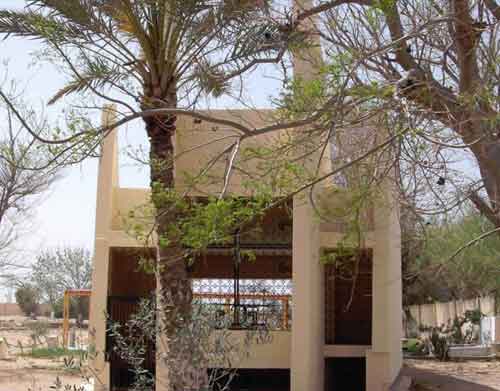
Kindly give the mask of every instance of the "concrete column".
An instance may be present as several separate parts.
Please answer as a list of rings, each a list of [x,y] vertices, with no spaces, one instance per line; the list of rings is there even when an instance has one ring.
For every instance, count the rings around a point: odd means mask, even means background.
[[[95,232],[96,238],[101,237],[105,237],[111,228],[113,204],[113,189],[119,186],[119,175],[118,146],[117,137],[118,129],[113,129],[107,137],[103,141],[101,148],[101,156],[99,161],[97,191],[96,208],[96,227]],[[103,126],[107,126],[115,122],[116,118],[115,106],[110,105],[104,108],[102,116],[102,122]]]
[[[402,334],[402,294],[401,271],[401,237],[399,221],[399,210],[396,199],[391,196],[390,185],[387,185],[385,195],[375,207],[375,244],[373,250],[373,286],[372,299],[373,309],[372,332],[372,348],[367,354],[367,391],[385,391],[397,376],[402,364],[401,340]]]
[[[118,186],[117,130],[115,129],[103,140],[101,155],[99,162],[97,190],[96,211],[95,246],[94,250],[91,303],[89,324],[90,336],[90,344],[94,357],[91,364],[94,370],[95,386],[96,391],[109,390],[110,381],[109,364],[104,360],[106,335],[106,324],[109,270],[110,249],[107,235],[111,227],[113,204],[113,188]],[[112,124],[116,118],[116,109],[114,105],[108,105],[103,108],[102,119],[103,127]]]
[[[293,214],[293,303],[291,341],[291,391],[324,391],[324,271],[320,261],[320,240],[319,219],[315,216],[314,211],[307,197],[301,196],[294,197]]]
[[[96,238],[93,262],[94,266],[93,270],[91,303],[89,329],[89,344],[92,361],[92,366],[95,376],[95,391],[108,391],[110,383],[109,363],[104,361],[106,334],[106,323],[107,305],[110,249],[107,240],[100,238]]]

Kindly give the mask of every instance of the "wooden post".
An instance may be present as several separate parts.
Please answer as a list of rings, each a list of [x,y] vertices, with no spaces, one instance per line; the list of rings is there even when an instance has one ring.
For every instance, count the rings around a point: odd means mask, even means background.
[[[69,294],[66,290],[64,294],[63,315],[64,316],[63,323],[63,348],[67,349],[68,347],[68,343],[69,321]]]

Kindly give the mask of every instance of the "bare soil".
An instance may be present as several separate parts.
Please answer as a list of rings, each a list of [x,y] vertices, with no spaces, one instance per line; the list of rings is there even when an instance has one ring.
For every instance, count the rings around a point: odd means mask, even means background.
[[[14,370],[6,370],[0,369],[0,391],[51,391],[54,389],[50,387],[54,385],[57,378],[65,385],[78,386],[82,385],[83,379],[78,375],[71,375],[49,370],[28,370],[19,368]]]
[[[32,330],[24,324],[24,318],[16,317],[7,321],[0,318],[0,340],[6,339],[9,349],[9,358],[5,360],[0,360],[0,391],[53,391],[52,387],[58,378],[64,385],[79,386],[85,382],[84,374],[76,370],[69,370],[64,364],[64,357],[50,358],[34,358],[27,355],[33,346],[40,347],[47,347],[43,345],[35,345],[32,336]],[[87,345],[87,330],[80,329],[75,332],[77,345]],[[57,337],[60,343],[62,342],[62,328],[50,328],[47,335],[51,337]]]
[[[16,319],[16,322],[11,322],[11,327],[0,327],[0,339],[6,338],[9,345],[10,358],[6,360],[0,360],[0,391],[49,391],[58,377],[63,384],[80,386],[85,380],[83,373],[70,372],[65,368],[63,358],[42,359],[19,355],[22,351],[27,352],[33,343],[31,336],[31,330],[22,325],[22,319]],[[404,374],[415,379],[418,385],[414,391],[500,391],[500,360],[480,361],[442,362],[425,360],[405,360]],[[77,343],[87,344],[87,330],[78,330],[76,337]],[[62,340],[61,329],[50,329],[49,336],[56,336]],[[19,341],[24,348],[19,347]]]
[[[444,362],[425,360],[405,360],[405,367],[402,373],[415,379],[418,385],[415,391],[487,391],[500,390],[500,360],[484,361],[460,361]]]

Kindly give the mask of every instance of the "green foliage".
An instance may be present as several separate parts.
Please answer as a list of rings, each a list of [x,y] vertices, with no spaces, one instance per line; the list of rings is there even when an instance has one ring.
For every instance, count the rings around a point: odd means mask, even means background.
[[[416,354],[423,354],[425,350],[425,344],[422,340],[415,338],[411,339],[409,339],[403,342],[402,347],[403,351]]]
[[[393,10],[394,5],[395,7],[396,1],[394,0],[375,0],[373,3],[374,8],[379,9],[386,14],[390,14]]]
[[[0,30],[5,33],[24,37],[51,40],[55,42],[60,42],[63,40],[69,40],[82,37],[82,31],[72,23],[65,23],[52,16],[30,11],[22,12],[7,10],[0,10]]]
[[[304,139],[299,139],[288,136],[284,136],[272,146],[249,146],[243,149],[241,153],[241,159],[244,161],[252,161],[255,165],[255,170],[259,175],[244,177],[242,181],[242,185],[246,192],[256,197],[265,198],[270,199],[288,195],[302,185],[313,179],[314,174],[308,171],[303,162],[294,158],[294,155],[306,155],[317,147],[317,143],[314,143],[308,135],[304,135]]]
[[[500,288],[500,272],[498,268],[498,260],[500,256],[500,237],[496,235],[491,235],[466,248],[452,259],[449,258],[459,249],[470,241],[493,228],[492,224],[484,217],[470,211],[463,216],[454,221],[435,221],[427,225],[424,248],[411,267],[409,272],[418,274],[420,282],[421,294],[427,296],[432,300],[448,300],[452,298],[465,298],[488,294]],[[436,274],[437,269],[440,273]]]
[[[194,203],[192,206],[188,215],[182,219],[179,225],[182,232],[182,244],[197,251],[202,250],[211,244],[222,245],[230,243],[236,230],[244,229],[245,225],[262,216],[265,209],[268,205],[270,200],[265,197],[261,198],[257,197],[248,199],[237,197],[231,197],[223,199],[209,198],[207,203]]]
[[[284,118],[291,119],[301,118],[306,114],[311,112],[311,109],[320,107],[324,101],[326,93],[325,89],[325,85],[323,81],[319,79],[307,80],[301,78],[297,78],[288,82],[285,86],[284,91],[280,93],[280,98],[275,102],[280,109],[280,113]]]
[[[28,356],[34,358],[38,358],[51,359],[55,358],[76,356],[77,357],[86,352],[82,350],[69,350],[61,347],[57,348],[47,348],[35,348],[23,354],[24,356]]]
[[[320,257],[320,261],[325,264],[330,264],[339,266],[343,266],[339,263],[345,262],[346,259],[352,259],[358,252],[359,246],[351,247],[346,247],[346,240],[340,241],[334,251],[324,251]]]
[[[161,214],[167,216],[163,229],[158,238],[158,244],[164,248],[177,244],[187,249],[193,254],[202,251],[211,245],[227,245],[232,243],[236,230],[240,230],[243,234],[251,230],[257,229],[260,220],[269,206],[275,201],[268,189],[263,186],[264,191],[254,191],[254,197],[238,197],[229,195],[224,198],[209,197],[197,198],[187,198],[173,189],[166,189],[159,184],[153,184],[152,201],[156,206],[156,210],[161,210]],[[156,212],[146,206],[129,211],[125,219],[126,230],[137,239],[145,244],[151,239],[153,217]],[[141,265],[150,270],[154,266],[150,259],[144,259]],[[254,254],[249,252],[244,255],[248,260],[254,259]]]
[[[52,306],[52,310],[58,315],[62,310],[62,301],[65,289],[88,289],[91,287],[92,271],[92,261],[90,253],[86,248],[71,248],[69,247],[46,250],[39,254],[36,261],[32,266],[31,282],[40,294],[42,299],[48,302]],[[88,299],[84,298],[78,298],[71,301],[71,312],[73,316],[76,312],[82,313],[83,317],[88,317]]]
[[[356,86],[350,89],[350,93],[355,97],[362,98],[375,98],[386,99],[390,98],[394,95],[395,91],[394,86],[390,85],[383,85],[376,81],[371,82],[366,84]]]
[[[248,359],[253,345],[271,342],[272,337],[265,327],[242,331],[241,338],[235,340],[228,329],[214,317],[214,307],[196,302],[191,313],[192,320],[188,323],[183,321],[178,323],[184,325],[169,332],[169,350],[158,357],[176,376],[174,382],[184,383],[186,378],[192,378],[192,368],[199,370],[201,374],[195,381],[197,387],[191,386],[191,389],[210,391],[230,389],[229,385],[236,374],[236,369],[242,361]],[[126,323],[109,322],[108,334],[113,340],[110,348],[129,365],[134,378],[132,390],[149,391],[153,389],[155,380],[153,374],[143,367],[149,350],[157,343],[156,335],[165,335],[156,321],[156,308],[153,302],[143,299],[139,304],[137,310]],[[186,367],[180,357],[184,358],[189,353],[191,368]]]
[[[24,285],[17,289],[15,293],[16,301],[19,306],[26,316],[30,316],[33,314],[37,314],[39,306],[39,294],[37,290],[34,286],[28,285]]]
[[[90,301],[90,297],[70,297],[69,313],[69,317],[76,319],[80,316],[84,319],[88,319],[89,315]],[[51,306],[54,313],[54,317],[59,319],[63,317],[63,312],[64,298],[60,297]]]

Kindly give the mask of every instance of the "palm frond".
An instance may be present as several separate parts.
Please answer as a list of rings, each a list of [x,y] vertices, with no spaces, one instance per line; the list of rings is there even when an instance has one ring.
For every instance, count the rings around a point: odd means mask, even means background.
[[[84,92],[90,89],[101,89],[105,87],[109,84],[116,84],[123,80],[127,79],[128,75],[118,70],[117,67],[110,67],[103,61],[98,59],[94,59],[94,62],[87,61],[86,67],[85,71],[58,91],[48,102],[50,106],[65,96],[79,92]]]
[[[39,6],[52,11],[48,13],[54,16],[60,16],[77,24],[83,27],[91,28],[95,27],[95,20],[92,5],[93,1],[85,0],[34,0],[29,4],[32,6]]]
[[[93,80],[89,78],[80,78],[82,79],[72,81],[66,85],[61,89],[48,101],[48,105],[53,105],[62,98],[73,93],[81,91],[88,87],[89,83]]]
[[[22,11],[0,10],[0,34],[6,34],[6,38],[11,35],[36,39],[55,40],[69,40],[83,37],[83,32],[77,25],[56,18],[50,15],[45,15],[40,12],[29,10]]]
[[[229,92],[230,88],[230,84],[225,77],[224,71],[222,69],[218,69],[212,66],[207,62],[203,62],[196,66],[193,72],[193,77],[197,82],[200,87],[206,94],[210,94],[215,97],[219,97],[224,94]]]

